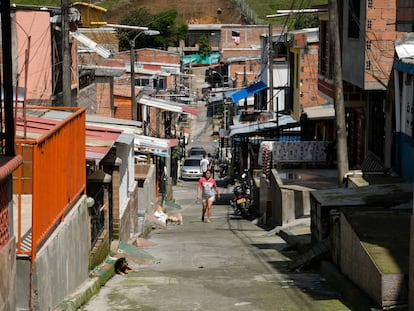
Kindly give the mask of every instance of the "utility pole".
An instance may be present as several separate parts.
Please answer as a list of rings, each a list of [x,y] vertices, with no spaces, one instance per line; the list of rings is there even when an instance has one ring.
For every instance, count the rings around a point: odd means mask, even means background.
[[[138,120],[137,111],[137,104],[135,92],[135,40],[131,40],[130,43],[130,59],[131,67],[130,71],[131,75],[131,114],[132,120]],[[141,122],[141,115],[140,113],[139,119]]]
[[[62,90],[62,105],[66,107],[72,106],[71,93],[71,63],[69,45],[69,7],[68,0],[61,0],[61,17],[62,25],[61,29],[62,33]]]
[[[3,55],[2,70],[0,77],[3,76],[3,87],[2,91],[3,95],[4,115],[5,133],[5,146],[4,150],[0,150],[0,155],[11,156],[15,156],[15,135],[13,105],[13,86],[12,53],[12,49],[11,44],[2,44],[2,51]],[[10,1],[0,1],[1,15],[1,34],[2,42],[12,42],[11,37],[11,28],[10,5]],[[0,115],[0,121],[2,118]]]
[[[334,75],[333,79],[334,83],[334,104],[336,117],[337,137],[337,157],[338,183],[339,187],[345,187],[344,182],[344,177],[349,170],[348,163],[347,136],[346,130],[344,101],[343,94],[343,87],[340,43],[338,21],[338,11],[337,0],[329,0],[330,42],[331,50],[333,47],[334,63]]]
[[[274,98],[273,92],[274,94],[273,75],[273,41],[272,26],[273,25],[269,24],[268,47],[268,58],[269,78],[269,95],[270,99],[269,104],[269,112],[273,113],[274,109]],[[278,116],[275,117],[278,118]]]

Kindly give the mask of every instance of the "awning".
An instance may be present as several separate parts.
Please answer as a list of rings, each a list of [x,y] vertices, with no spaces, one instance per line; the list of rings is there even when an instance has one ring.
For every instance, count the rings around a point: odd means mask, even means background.
[[[139,103],[148,106],[158,108],[163,110],[181,113],[186,113],[190,114],[197,115],[199,114],[199,110],[197,109],[181,103],[169,101],[151,97],[145,95],[139,99]]]
[[[327,105],[323,105],[305,108],[303,109],[303,113],[307,115],[307,119],[312,120],[333,119],[335,118],[335,110],[333,104],[325,104]]]
[[[232,101],[236,103],[236,102],[240,101],[240,100],[255,94],[268,88],[266,84],[262,81],[260,81],[250,86],[244,88],[231,94]]]
[[[105,58],[109,58],[112,54],[110,50],[103,48],[105,47],[100,46],[95,42],[86,36],[78,32],[70,32],[70,35],[87,47],[101,56]]]
[[[151,153],[155,155],[165,157],[169,157],[169,150],[170,148],[178,145],[178,139],[164,139],[147,136],[141,135],[136,135],[134,138],[134,142],[135,150],[147,153]]]
[[[229,137],[237,135],[247,135],[251,134],[253,135],[265,130],[276,129],[279,127],[285,127],[290,124],[293,127],[297,127],[298,125],[297,121],[289,115],[283,115],[278,118],[278,121],[271,121],[259,123],[255,122],[250,123],[246,124],[239,124],[235,126],[231,126]]]
[[[187,113],[189,114],[196,115],[196,117],[199,113],[199,110],[196,108],[184,106],[182,107],[183,113]]]

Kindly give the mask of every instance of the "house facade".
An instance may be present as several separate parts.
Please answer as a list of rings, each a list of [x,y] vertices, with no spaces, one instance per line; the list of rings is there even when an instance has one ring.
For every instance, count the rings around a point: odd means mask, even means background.
[[[408,27],[407,18],[402,12],[407,12],[411,11],[412,3],[393,1],[389,2],[370,0],[362,1],[346,0],[338,3],[342,57],[343,83],[343,89],[347,129],[348,156],[350,168],[361,168],[365,159],[374,159],[383,170],[390,169],[395,165],[392,153],[395,144],[392,137],[392,104],[389,99],[388,92],[392,75],[392,66],[394,54],[394,41],[403,35],[404,27]],[[330,47],[329,20],[328,13],[320,13],[320,43],[318,88],[321,95],[332,103],[334,97],[332,51]]]
[[[412,61],[414,57],[414,53],[406,51],[412,50],[413,46],[412,42],[413,32],[407,34],[396,42],[396,57],[393,64],[394,72],[394,107],[393,112],[395,116],[395,149],[393,155],[395,158],[395,167],[397,172],[408,181],[414,181],[414,168],[411,160],[414,156],[414,98],[413,93],[414,87],[413,83],[414,75],[414,67]]]

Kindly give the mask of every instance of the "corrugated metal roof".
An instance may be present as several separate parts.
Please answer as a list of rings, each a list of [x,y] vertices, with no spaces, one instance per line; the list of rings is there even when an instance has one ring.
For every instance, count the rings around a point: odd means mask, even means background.
[[[144,105],[153,107],[168,111],[170,111],[180,113],[187,113],[195,115],[199,115],[199,110],[196,108],[191,107],[187,105],[176,102],[164,100],[156,98],[150,97],[145,95],[139,99],[139,102]]]
[[[297,121],[289,115],[280,115],[276,123],[276,120],[267,122],[254,122],[246,124],[239,124],[236,126],[230,126],[230,132],[229,136],[231,137],[237,135],[246,135],[258,133],[258,132],[274,128],[288,126],[286,125],[291,125],[295,127],[298,126]]]
[[[115,142],[121,134],[122,130],[99,126],[86,125],[86,147],[85,145],[86,153],[86,160],[100,161],[110,150]],[[71,112],[53,111],[55,118],[48,118],[44,116],[40,117],[26,116],[26,124],[25,126],[22,117],[16,119],[16,138],[22,137],[23,132],[25,127],[28,138],[32,138],[35,139],[48,132],[59,124]],[[45,114],[52,115],[52,110]],[[56,117],[60,114],[60,118]]]
[[[151,153],[162,156],[169,156],[169,148],[179,145],[177,139],[164,139],[147,136],[142,135],[141,122],[137,121],[123,119],[102,117],[98,116],[88,115],[86,116],[87,136],[86,135],[87,142],[86,151],[87,159],[99,161],[105,156],[115,142],[125,143],[129,144],[131,136],[133,137],[135,149]],[[61,120],[67,117],[70,112],[60,111],[48,111],[45,116],[56,119]],[[100,130],[106,132],[106,137],[110,137],[110,132],[120,133],[116,137],[112,136],[113,141],[107,141],[99,139],[98,135]],[[92,131],[99,131],[95,133]]]

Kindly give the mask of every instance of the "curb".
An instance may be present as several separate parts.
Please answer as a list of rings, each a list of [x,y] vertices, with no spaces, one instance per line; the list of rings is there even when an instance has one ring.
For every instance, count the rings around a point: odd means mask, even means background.
[[[108,256],[103,263],[102,263],[90,272],[89,278],[85,281],[69,296],[64,299],[53,311],[77,311],[81,306],[85,304],[94,296],[98,293],[102,286],[104,286],[108,280],[115,276],[114,265],[118,257],[114,257]],[[130,257],[132,261],[136,261],[139,257],[143,261],[150,261],[155,259],[152,256],[133,244],[120,241],[116,246],[117,254],[124,254]]]
[[[88,302],[99,290],[108,280],[114,276],[114,264],[117,258],[108,257],[103,263],[90,272],[89,278],[68,297],[59,304],[54,310],[57,311],[75,311],[84,304]]]

